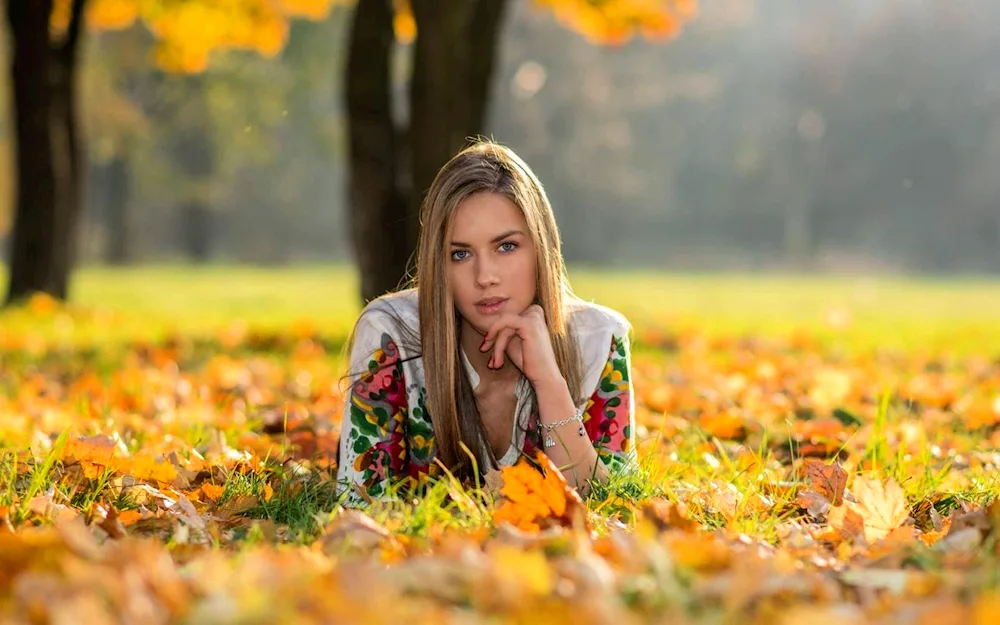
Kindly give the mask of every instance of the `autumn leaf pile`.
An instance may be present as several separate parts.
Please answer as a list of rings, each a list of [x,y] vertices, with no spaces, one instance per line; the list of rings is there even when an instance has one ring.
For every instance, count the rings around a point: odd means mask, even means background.
[[[0,323],[0,622],[162,623],[471,621],[716,623],[1000,623],[1000,506],[997,502],[1000,431],[1000,364],[995,351],[961,358],[906,352],[859,352],[799,335],[788,339],[713,338],[639,330],[633,359],[641,472],[615,478],[582,498],[543,454],[491,475],[479,490],[443,479],[422,500],[378,503],[360,511],[341,508],[333,485],[343,388],[340,343],[304,323],[270,334],[237,326],[210,336],[173,335],[161,340],[87,343],[6,331]],[[51,325],[74,315],[42,300],[31,303],[30,314]]]

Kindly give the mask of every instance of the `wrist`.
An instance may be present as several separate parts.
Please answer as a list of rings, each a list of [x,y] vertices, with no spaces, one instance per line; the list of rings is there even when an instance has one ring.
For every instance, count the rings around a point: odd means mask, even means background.
[[[556,370],[529,381],[537,394],[542,394],[547,395],[554,393],[564,392],[569,393],[568,386],[560,371]]]

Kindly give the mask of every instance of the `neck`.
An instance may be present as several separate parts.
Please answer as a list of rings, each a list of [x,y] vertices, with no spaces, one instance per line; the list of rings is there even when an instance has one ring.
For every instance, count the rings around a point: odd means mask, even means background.
[[[499,369],[489,369],[488,363],[493,353],[492,349],[485,352],[479,350],[483,341],[485,334],[461,319],[459,338],[462,347],[473,368],[479,376],[481,385],[514,381],[520,376],[520,372],[511,362],[509,358],[505,356],[503,366]]]

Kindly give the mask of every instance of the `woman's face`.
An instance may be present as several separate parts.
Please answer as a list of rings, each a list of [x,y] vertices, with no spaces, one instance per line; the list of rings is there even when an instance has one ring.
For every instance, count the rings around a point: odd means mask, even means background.
[[[534,302],[536,294],[536,251],[523,214],[516,204],[502,194],[483,192],[469,197],[458,206],[453,216],[446,242],[445,263],[449,286],[456,306],[463,320],[484,335],[496,319],[503,313],[519,314]]]

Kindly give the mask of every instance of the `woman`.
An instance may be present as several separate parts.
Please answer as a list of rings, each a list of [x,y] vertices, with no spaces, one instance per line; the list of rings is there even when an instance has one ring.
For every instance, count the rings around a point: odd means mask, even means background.
[[[355,326],[350,359],[353,384],[345,403],[339,453],[338,481],[349,493],[347,504],[388,496],[399,482],[414,486],[443,473],[442,466],[464,481],[497,467],[513,464],[522,453],[532,456],[539,447],[561,468],[569,483],[585,493],[589,481],[604,481],[610,471],[634,467],[634,404],[630,382],[629,324],[622,314],[579,299],[570,290],[560,250],[560,237],[549,201],[533,172],[512,150],[484,141],[461,151],[441,169],[422,203],[415,281],[411,288],[377,298],[367,305]]]

